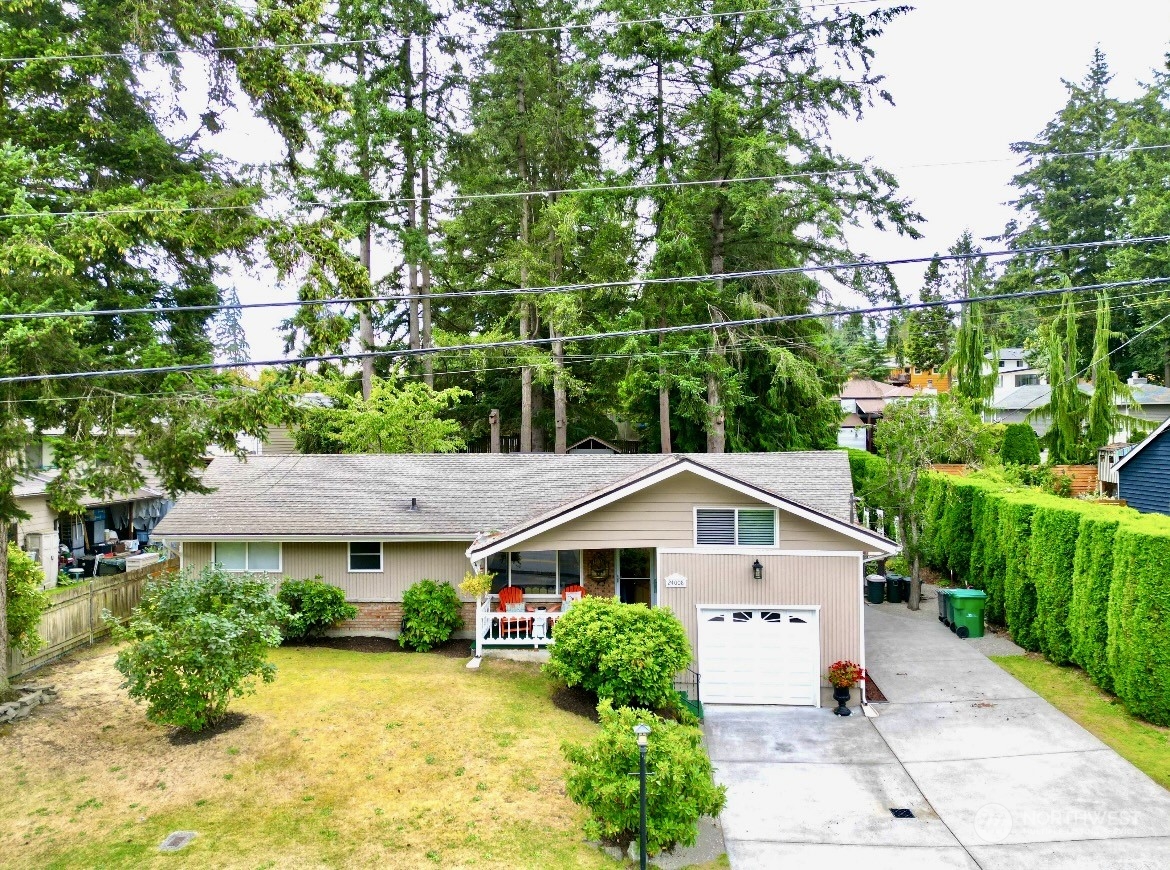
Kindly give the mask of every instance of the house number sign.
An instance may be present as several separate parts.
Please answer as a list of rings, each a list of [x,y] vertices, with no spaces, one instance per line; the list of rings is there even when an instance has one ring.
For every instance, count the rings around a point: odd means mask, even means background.
[[[687,578],[684,576],[678,573],[669,575],[665,579],[666,588],[686,588],[687,584]]]

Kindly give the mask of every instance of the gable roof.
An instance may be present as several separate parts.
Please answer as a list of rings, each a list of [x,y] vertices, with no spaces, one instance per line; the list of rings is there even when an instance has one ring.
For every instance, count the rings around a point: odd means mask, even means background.
[[[691,455],[675,455],[666,456],[658,463],[610,486],[528,520],[514,527],[493,535],[477,538],[467,551],[471,559],[482,559],[507,549],[586,514],[682,473],[692,473],[830,529],[857,542],[863,547],[891,555],[899,550],[897,545],[877,533],[853,523],[849,515],[843,519],[806,507],[793,500],[778,495],[722,470],[715,469]],[[704,460],[712,458],[714,454],[702,454]]]
[[[255,538],[339,540],[366,538],[472,541],[480,532],[510,528],[653,470],[663,463],[686,458],[847,524],[852,516],[852,489],[847,455],[842,451],[740,454],[568,454],[326,455],[250,456],[245,463],[232,458],[214,458],[202,478],[212,493],[184,495],[154,532],[157,537],[200,540]],[[417,510],[410,510],[412,497],[417,499]]]
[[[1135,456],[1139,454],[1145,447],[1151,444],[1163,435],[1170,426],[1170,417],[1156,429],[1152,433],[1126,453],[1114,466],[1113,471],[1118,472]]]

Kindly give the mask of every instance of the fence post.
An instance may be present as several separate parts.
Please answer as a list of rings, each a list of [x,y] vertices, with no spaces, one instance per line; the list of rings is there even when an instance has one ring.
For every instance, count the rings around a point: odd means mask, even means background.
[[[94,642],[94,613],[95,581],[91,579],[88,590],[88,643],[91,647]]]

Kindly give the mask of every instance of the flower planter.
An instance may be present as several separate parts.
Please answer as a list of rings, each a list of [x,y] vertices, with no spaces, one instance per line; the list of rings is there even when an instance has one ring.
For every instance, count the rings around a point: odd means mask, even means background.
[[[833,711],[834,715],[844,716],[848,716],[852,714],[847,705],[850,699],[851,691],[850,687],[834,687],[833,696],[838,705]]]

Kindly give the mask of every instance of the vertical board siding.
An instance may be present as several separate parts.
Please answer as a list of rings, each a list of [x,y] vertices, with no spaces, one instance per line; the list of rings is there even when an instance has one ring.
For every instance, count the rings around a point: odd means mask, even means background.
[[[1128,506],[1143,512],[1154,512],[1170,514],[1170,437],[1162,434],[1116,472],[1118,479],[1118,497],[1126,502]]]
[[[148,579],[178,569],[178,561],[174,559],[129,572],[95,578],[53,593],[50,606],[42,615],[38,630],[45,645],[34,655],[26,658],[18,650],[9,650],[8,673],[12,677],[44,664],[109,632],[109,628],[102,619],[103,612],[108,611],[118,619],[127,619],[138,604]]]
[[[347,600],[357,602],[398,602],[407,588],[418,580],[427,579],[458,584],[470,568],[470,563],[465,554],[469,542],[383,543],[383,570],[379,572],[349,572],[348,567],[348,542],[284,542],[282,548],[282,575],[296,579],[311,579],[320,574],[322,580],[345,590]],[[212,562],[214,546],[208,542],[184,542],[183,546],[184,568],[198,571]]]
[[[631,548],[640,547],[694,547],[694,507],[771,507],[694,473],[684,472],[523,542],[516,549],[530,550]],[[780,511],[778,546],[791,549],[858,550],[858,543],[811,521]]]
[[[691,641],[696,670],[702,670],[698,659],[698,605],[820,606],[821,674],[834,662],[843,659],[861,662],[861,571],[858,556],[759,556],[730,554],[659,553],[658,578],[680,573],[687,581],[686,588],[667,588],[660,579],[659,604],[670,608],[685,626]],[[752,564],[757,557],[763,566],[764,580],[752,580]]]

